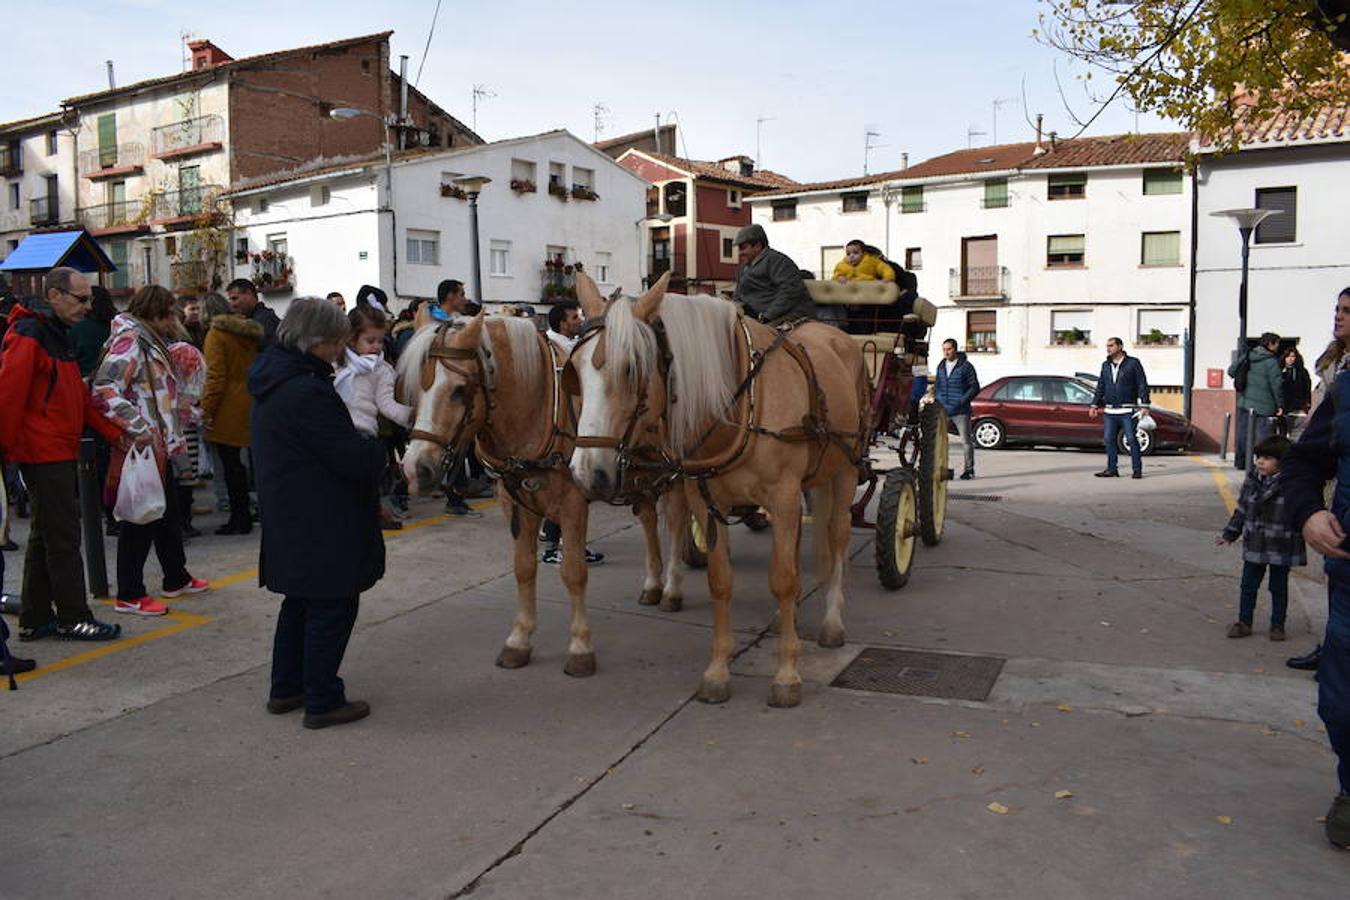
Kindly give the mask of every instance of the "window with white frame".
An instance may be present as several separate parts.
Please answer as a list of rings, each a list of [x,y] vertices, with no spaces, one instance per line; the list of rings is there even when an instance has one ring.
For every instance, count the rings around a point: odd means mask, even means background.
[[[1047,251],[1046,266],[1053,268],[1066,268],[1083,267],[1085,258],[1085,236],[1081,234],[1075,235],[1052,235],[1047,238]]]
[[[567,247],[562,245],[546,245],[546,260],[556,263],[560,262],[565,264],[569,261]]]
[[[311,188],[310,195],[311,207],[320,207],[328,204],[331,198],[331,187],[324,185],[316,185]]]
[[[490,240],[490,275],[496,277],[510,277],[510,258],[511,242],[504,240]]]
[[[257,196],[254,201],[254,214],[264,214],[268,212],[270,208],[270,199],[265,196]]]
[[[596,279],[598,283],[605,284],[612,283],[612,253],[608,252],[597,252],[595,265],[596,271]]]
[[[722,233],[720,241],[720,262],[737,262],[737,250],[734,239],[734,235],[730,235]]]
[[[1173,195],[1182,193],[1182,171],[1178,169],[1167,169],[1146,169],[1143,173],[1143,187],[1142,194],[1147,195]]]
[[[1170,231],[1168,232],[1143,232],[1141,238],[1141,266],[1180,266],[1180,231]]]
[[[847,192],[841,195],[841,211],[845,213],[854,212],[866,212],[867,208],[868,195],[868,191]]]
[[[1140,345],[1153,346],[1176,346],[1180,344],[1185,321],[1185,311],[1181,309],[1140,309],[1138,313],[1138,325],[1136,343]]]
[[[841,245],[823,245],[820,250],[820,264],[819,277],[823,280],[833,279],[836,265],[843,259],[845,247]]]
[[[20,208],[21,204],[20,182],[11,182],[9,186],[9,205],[10,209],[16,210]]]
[[[518,193],[527,193],[537,191],[537,167],[535,162],[527,160],[512,158],[511,163],[511,188]]]
[[[739,190],[733,189],[727,189],[727,206],[733,209],[737,209],[741,208],[741,194]]]
[[[1057,346],[1085,346],[1091,344],[1092,328],[1092,312],[1088,310],[1051,310],[1051,343]]]
[[[1277,214],[1269,216],[1257,226],[1254,238],[1255,244],[1288,243],[1295,242],[1297,237],[1297,187],[1258,188],[1255,192],[1255,206],[1259,209],[1275,210]]]
[[[46,155],[50,156],[58,154],[58,133],[55,129],[46,133]]]
[[[439,231],[408,229],[406,233],[406,259],[409,264],[418,265],[439,265]]]
[[[573,166],[572,171],[572,185],[573,189],[594,190],[594,170],[577,166]]]
[[[922,248],[918,247],[912,247],[905,250],[905,268],[910,271],[922,270]]]
[[[566,177],[566,167],[564,163],[556,162],[549,162],[548,193],[555,195],[565,195],[567,190]]]

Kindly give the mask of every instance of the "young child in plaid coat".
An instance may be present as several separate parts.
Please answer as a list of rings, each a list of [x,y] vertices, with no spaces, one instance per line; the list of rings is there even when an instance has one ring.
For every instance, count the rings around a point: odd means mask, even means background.
[[[1235,511],[1221,534],[1216,537],[1216,545],[1232,544],[1240,535],[1243,540],[1243,569],[1241,582],[1238,620],[1228,627],[1228,638],[1243,638],[1251,635],[1257,594],[1265,571],[1269,568],[1269,588],[1272,604],[1269,638],[1273,642],[1286,640],[1285,625],[1288,602],[1288,580],[1291,567],[1306,565],[1306,551],[1302,535],[1288,524],[1279,472],[1281,460],[1291,444],[1284,437],[1272,436],[1256,444],[1253,451],[1255,459],[1243,483]]]

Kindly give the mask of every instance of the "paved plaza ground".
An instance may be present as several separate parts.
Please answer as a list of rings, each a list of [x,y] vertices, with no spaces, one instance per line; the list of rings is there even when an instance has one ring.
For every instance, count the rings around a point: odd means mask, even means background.
[[[701,573],[690,573],[682,613],[639,606],[641,535],[624,510],[593,508],[593,546],[609,556],[589,582],[599,673],[586,680],[564,676],[567,605],[556,570],[541,570],[541,619],[532,665],[512,672],[492,665],[515,610],[505,526],[495,508],[478,520],[445,520],[434,501],[415,501],[411,527],[389,539],[388,576],[366,596],[344,670],[350,696],[372,702],[371,718],[348,727],[306,732],[298,717],[265,714],[270,639],[279,602],[256,587],[257,537],[201,537],[188,547],[190,567],[216,589],[175,603],[166,619],[119,619],[125,638],[111,645],[15,643],[42,666],[0,699],[0,896],[9,900],[72,898],[665,898],[1338,898],[1350,883],[1350,856],[1327,845],[1320,820],[1335,790],[1334,763],[1316,714],[1313,678],[1283,666],[1285,657],[1311,650],[1326,615],[1317,565],[1294,577],[1288,643],[1266,640],[1264,593],[1253,638],[1229,641],[1223,630],[1235,618],[1239,550],[1212,546],[1239,483],[1231,468],[1197,456],[1150,457],[1144,481],[1093,479],[1101,454],[1032,450],[980,453],[978,480],[954,483],[947,534],[938,548],[921,548],[909,586],[887,593],[875,580],[870,533],[854,532],[844,650],[820,650],[813,641],[821,600],[809,594],[802,607],[804,701],[796,710],[766,707],[774,650],[766,572],[770,535],[734,529],[735,620],[741,644],[729,703],[710,707],[692,699],[710,647],[710,610]],[[986,701],[947,700],[830,686],[869,647],[980,655],[1005,660]],[[18,584],[22,554],[8,555],[7,590]]]

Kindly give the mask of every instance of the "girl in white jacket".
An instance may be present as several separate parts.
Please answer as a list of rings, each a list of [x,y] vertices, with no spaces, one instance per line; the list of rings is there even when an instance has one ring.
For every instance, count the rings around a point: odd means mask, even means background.
[[[351,330],[345,356],[339,363],[334,383],[335,389],[346,405],[355,427],[364,434],[377,438],[379,430],[377,414],[402,427],[410,427],[414,412],[413,408],[398,402],[395,396],[395,370],[384,357],[385,322],[382,315],[371,307],[362,305],[349,312]]]

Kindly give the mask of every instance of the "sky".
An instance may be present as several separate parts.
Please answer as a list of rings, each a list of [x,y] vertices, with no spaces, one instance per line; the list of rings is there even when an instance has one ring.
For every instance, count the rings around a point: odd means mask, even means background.
[[[899,168],[903,152],[912,164],[946,152],[995,142],[994,102],[1004,101],[997,114],[997,142],[1032,140],[1035,113],[1044,113],[1047,129],[1069,137],[1097,107],[1078,76],[1085,70],[1031,37],[1044,6],[1036,0],[893,0],[870,9],[819,0],[760,2],[686,0],[656,4],[554,0],[442,1],[428,52],[424,53],[438,0],[233,0],[226,4],[185,0],[45,0],[6,22],[5,78],[0,79],[0,123],[59,109],[60,100],[106,87],[105,59],[113,59],[118,85],[182,70],[182,32],[211,40],[235,58],[392,29],[391,59],[407,53],[418,88],[465,123],[472,123],[474,86],[487,92],[478,103],[476,130],[488,141],[564,128],[587,140],[595,139],[595,106],[603,105],[601,139],[652,127],[658,115],[681,126],[679,155],[712,160],[745,153],[764,166],[804,182],[860,176],[867,154],[872,173]],[[1116,103],[1102,114],[1086,134],[1175,130],[1175,125]]]

